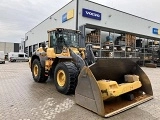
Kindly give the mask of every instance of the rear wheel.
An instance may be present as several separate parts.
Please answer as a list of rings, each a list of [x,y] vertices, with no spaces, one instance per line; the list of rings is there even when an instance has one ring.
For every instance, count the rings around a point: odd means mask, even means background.
[[[32,75],[35,82],[42,82],[40,83],[45,82],[46,82],[48,78],[48,76],[45,76],[45,68],[41,66],[41,64],[39,60],[37,59],[35,59],[32,64]]]
[[[54,74],[54,80],[57,91],[58,91],[63,94],[71,94],[75,92],[75,90],[77,83],[78,71],[75,65],[71,62],[63,62],[61,63],[60,63],[56,66]]]

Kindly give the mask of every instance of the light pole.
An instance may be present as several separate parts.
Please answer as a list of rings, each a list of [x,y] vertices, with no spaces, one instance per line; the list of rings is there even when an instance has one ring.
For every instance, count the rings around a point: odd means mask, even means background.
[[[21,38],[21,44],[20,42],[21,50],[19,51],[24,52],[24,38]]]

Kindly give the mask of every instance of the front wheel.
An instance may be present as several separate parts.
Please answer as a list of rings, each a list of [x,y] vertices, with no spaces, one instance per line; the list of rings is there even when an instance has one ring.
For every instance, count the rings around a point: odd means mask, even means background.
[[[78,71],[76,66],[71,62],[63,62],[61,63],[60,63],[56,66],[54,74],[54,80],[57,91],[58,91],[63,94],[71,94],[75,92],[75,90],[77,83]]]
[[[41,66],[41,64],[39,60],[37,59],[35,59],[32,64],[32,68],[31,66],[32,71],[32,75],[35,82],[42,82],[40,83],[45,82],[46,82],[48,78],[48,76],[45,76],[45,68]]]

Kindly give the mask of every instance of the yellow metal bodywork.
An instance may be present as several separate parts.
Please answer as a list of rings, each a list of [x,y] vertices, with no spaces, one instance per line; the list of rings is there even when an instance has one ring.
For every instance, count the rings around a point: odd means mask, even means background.
[[[71,57],[70,54],[70,52],[68,48],[64,47],[61,54],[56,54],[54,48],[44,48],[46,49],[46,53],[42,47],[39,48],[35,51],[40,53],[40,56],[44,57],[45,56],[48,58],[45,62],[45,68],[46,70],[50,70],[54,61],[55,58],[58,57]],[[86,50],[81,48],[80,52],[78,48],[71,47],[70,49],[75,53],[78,54],[82,54],[82,58],[85,58],[84,50]],[[29,65],[31,69],[31,57],[29,60]]]
[[[76,48],[72,47],[70,48],[74,53],[79,54],[79,50]]]
[[[50,70],[52,66],[53,60],[49,59],[45,61],[45,68],[46,70]]]
[[[70,54],[70,52],[68,48],[64,47],[61,54],[56,54],[54,48],[47,48],[46,55],[49,59],[45,61],[45,68],[46,70],[50,70],[54,61],[54,58],[59,57],[71,57]],[[75,48],[71,47],[70,49],[77,54],[79,54],[79,52],[77,48]]]
[[[46,51],[47,55],[46,53],[47,57],[51,58],[55,58],[56,56],[54,49],[55,48],[47,48],[47,53]]]
[[[63,87],[65,85],[66,81],[66,76],[64,71],[63,70],[59,70],[57,74],[57,81],[59,86]]]
[[[56,54],[54,48],[45,48],[46,50],[45,52],[44,49],[41,47],[39,48],[35,51],[40,53],[40,56],[45,57],[46,56],[48,58],[45,62],[45,68],[46,70],[50,70],[54,61],[55,58],[58,57],[71,57],[70,54],[70,52],[68,48],[64,47],[62,51],[62,53],[58,54]],[[81,49],[79,52],[78,48],[71,47],[70,49],[75,53],[78,54],[82,54],[82,58],[85,58],[84,50],[86,49]],[[29,60],[29,66],[31,69],[31,57]]]
[[[119,96],[126,93],[134,90],[141,87],[142,85],[140,81],[135,81],[132,83],[125,83],[117,84],[117,82],[115,81],[99,80],[101,81],[97,81],[100,91],[101,89],[103,100],[106,100],[110,98]]]
[[[83,48],[79,48],[79,52],[81,53],[82,59],[85,59],[85,50],[87,49]]]
[[[48,58],[45,62],[45,68],[46,70],[50,70],[50,69],[52,66],[53,61],[54,63],[53,59],[56,58],[56,54],[55,53],[54,48],[47,48],[46,51],[46,55],[49,59]]]
[[[33,70],[34,76],[38,76],[38,71],[39,73],[38,69],[39,69],[37,64],[35,64],[33,69],[34,71]]]
[[[70,53],[68,48],[64,47],[63,48],[62,53],[58,54],[56,54],[56,57],[61,57],[65,56],[66,57],[70,57]]]

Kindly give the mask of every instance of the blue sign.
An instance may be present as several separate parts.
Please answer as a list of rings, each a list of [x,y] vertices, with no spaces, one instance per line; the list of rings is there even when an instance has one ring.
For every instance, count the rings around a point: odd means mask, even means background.
[[[101,13],[91,10],[83,8],[82,11],[82,15],[83,17],[87,17],[92,19],[101,20]]]
[[[67,13],[66,13],[62,15],[62,23],[66,21],[67,21]]]
[[[156,35],[160,34],[159,30],[157,28],[153,28],[152,31],[153,34],[158,34]]]

